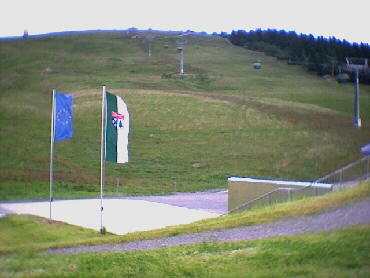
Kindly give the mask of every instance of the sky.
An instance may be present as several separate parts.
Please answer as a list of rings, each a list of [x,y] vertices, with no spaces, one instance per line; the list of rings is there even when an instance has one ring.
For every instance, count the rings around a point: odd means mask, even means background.
[[[336,0],[226,0],[129,0],[0,0],[0,37],[13,36],[22,36],[25,29],[32,35],[65,31],[126,29],[133,27],[140,29],[145,29],[182,31],[191,30],[199,32],[204,31],[208,33],[225,31],[229,33],[233,30],[276,29],[327,37],[334,37],[352,42],[361,42],[370,43],[370,0],[362,0],[340,1]]]

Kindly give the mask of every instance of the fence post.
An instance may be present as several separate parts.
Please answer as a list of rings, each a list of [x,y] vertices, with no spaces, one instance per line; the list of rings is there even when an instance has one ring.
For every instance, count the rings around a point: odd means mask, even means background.
[[[120,192],[119,191],[119,178],[117,178],[116,181],[116,193]]]

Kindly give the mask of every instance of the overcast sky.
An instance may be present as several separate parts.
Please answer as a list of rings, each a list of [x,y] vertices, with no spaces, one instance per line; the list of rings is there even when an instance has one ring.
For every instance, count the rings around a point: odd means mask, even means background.
[[[176,30],[182,30],[205,31],[209,33],[222,31],[229,32],[240,29],[247,30],[259,28],[265,29],[269,28],[291,30],[305,34],[322,35],[326,37],[333,36],[353,42],[365,42],[370,44],[370,0],[353,0],[349,1],[331,0],[226,0],[129,0],[87,0],[0,0],[0,37],[9,36],[22,36],[25,29],[30,35],[64,31],[107,29],[126,29],[134,26],[139,29]]]

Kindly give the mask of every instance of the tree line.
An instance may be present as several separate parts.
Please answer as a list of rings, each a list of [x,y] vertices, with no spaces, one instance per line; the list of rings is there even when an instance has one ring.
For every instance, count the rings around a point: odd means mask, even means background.
[[[366,43],[351,43],[345,40],[340,40],[334,37],[326,38],[322,36],[316,37],[312,35],[298,34],[293,31],[288,31],[271,29],[265,30],[258,29],[247,32],[243,30],[233,31],[228,37],[231,42],[235,45],[258,51],[262,51],[268,55],[273,56],[281,60],[286,60],[288,64],[303,65],[307,70],[316,72],[321,75],[329,74],[334,75],[341,73],[346,73],[352,76],[350,68],[348,68],[346,58],[351,58],[352,62],[363,64],[366,58],[370,62],[370,46]],[[370,71],[368,67],[360,72],[360,81],[370,83]]]

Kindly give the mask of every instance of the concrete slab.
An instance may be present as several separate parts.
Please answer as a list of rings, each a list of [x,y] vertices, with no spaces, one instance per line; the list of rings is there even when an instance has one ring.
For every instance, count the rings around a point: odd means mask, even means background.
[[[182,224],[186,224],[207,218],[216,217],[222,214],[196,209],[192,209],[161,203],[142,200],[131,200],[119,198],[104,199],[103,224],[108,232],[121,235],[131,232],[149,230]],[[65,222],[74,225],[92,229],[100,231],[100,199],[83,199],[81,200],[57,200],[52,203],[52,219]],[[49,218],[49,202],[43,201],[41,202],[5,203],[0,203],[0,210],[7,213],[24,214],[29,214]]]
[[[197,192],[178,192],[171,195],[149,196],[125,197],[121,198],[132,200],[145,200],[145,201],[161,203],[181,207],[205,211],[218,214],[224,214],[228,212],[228,190],[211,190],[213,191]]]

